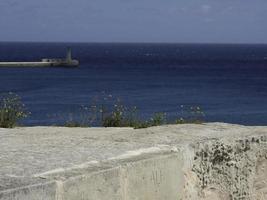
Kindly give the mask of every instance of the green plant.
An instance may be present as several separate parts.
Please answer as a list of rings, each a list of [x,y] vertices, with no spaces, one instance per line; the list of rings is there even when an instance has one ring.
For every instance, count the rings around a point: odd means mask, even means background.
[[[118,99],[117,102],[112,106],[112,110],[110,112],[106,113],[102,112],[102,126],[107,127],[134,127],[138,123],[136,114],[137,112],[137,108],[135,107],[131,108],[124,106]],[[104,110],[103,108],[102,111]]]
[[[131,127],[139,129],[140,128],[145,128],[153,126],[158,126],[166,124],[173,124],[196,123],[200,123],[204,122],[205,114],[199,106],[181,106],[180,116],[174,121],[167,120],[167,116],[166,113],[161,113],[161,112],[153,114],[151,118],[148,120],[138,117],[137,107],[130,107],[123,104],[121,100],[117,98],[113,98],[111,94],[108,95],[103,91],[100,96],[96,96],[93,100],[91,106],[81,106],[81,109],[74,115],[70,114],[68,119],[64,125],[68,127],[87,127],[91,126],[114,127]]]
[[[119,127],[123,126],[123,122],[124,118],[123,119],[124,106],[120,105],[116,105],[116,103],[113,107],[113,110],[111,111],[112,112],[105,115],[107,116],[103,115],[102,122],[102,126],[107,127]]]
[[[22,119],[27,117],[30,113],[26,111],[25,105],[22,103],[21,98],[17,95],[13,93],[9,92],[11,93],[1,95],[0,98],[0,127],[5,128],[11,128],[17,125],[18,121]]]
[[[166,114],[167,113],[155,113],[150,120],[149,125],[150,126],[159,126],[167,123]]]

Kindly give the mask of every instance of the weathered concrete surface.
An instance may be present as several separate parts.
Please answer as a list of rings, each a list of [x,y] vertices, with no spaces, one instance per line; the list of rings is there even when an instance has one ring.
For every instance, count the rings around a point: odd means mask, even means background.
[[[267,200],[267,127],[249,127],[218,123],[201,125],[174,125],[135,130],[128,128],[75,128],[39,127],[8,129],[0,129],[0,199],[55,200],[95,200],[99,199],[130,200],[193,200],[197,199],[208,200],[232,199],[257,200]]]

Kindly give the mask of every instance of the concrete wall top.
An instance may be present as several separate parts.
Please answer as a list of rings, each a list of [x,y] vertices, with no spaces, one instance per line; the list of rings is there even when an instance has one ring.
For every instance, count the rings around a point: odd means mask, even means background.
[[[133,162],[142,159],[148,159],[154,155],[162,155],[174,153],[179,156],[186,157],[188,154],[188,159],[182,159],[184,163],[183,166],[189,166],[193,169],[194,158],[198,162],[198,155],[202,154],[200,149],[209,149],[209,142],[215,144],[217,140],[221,143],[231,143],[234,141],[249,141],[266,140],[267,134],[267,127],[256,127],[235,125],[220,123],[209,123],[196,125],[191,124],[179,125],[171,125],[135,130],[131,128],[76,128],[54,127],[26,127],[11,129],[0,129],[0,192],[33,185],[50,182],[61,180],[79,176],[85,173],[92,173],[115,168],[120,166],[130,161]],[[207,143],[207,146],[200,146]],[[159,173],[154,176],[161,176]]]

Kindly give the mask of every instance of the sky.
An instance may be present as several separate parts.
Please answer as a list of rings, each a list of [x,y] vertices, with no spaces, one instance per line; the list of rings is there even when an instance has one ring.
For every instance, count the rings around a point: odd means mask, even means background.
[[[54,42],[153,42],[176,43],[267,43],[267,0],[0,0],[0,41],[31,41]]]

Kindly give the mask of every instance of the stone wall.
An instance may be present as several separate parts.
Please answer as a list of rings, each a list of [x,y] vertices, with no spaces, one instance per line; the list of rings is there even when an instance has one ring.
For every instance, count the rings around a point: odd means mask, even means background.
[[[2,146],[0,160],[0,199],[5,200],[114,200],[267,200],[267,127],[247,127],[223,124],[208,124],[206,125],[191,125],[156,127],[142,130],[122,129],[96,129],[24,128],[10,131],[0,129],[0,135],[6,140],[0,140]],[[5,167],[5,162],[12,159],[9,154],[14,156],[14,152],[20,156]],[[25,161],[23,165],[18,166],[22,161],[17,160],[34,158],[29,162]],[[74,159],[76,164],[83,161],[82,165],[74,165]],[[39,136],[33,138],[34,133]],[[48,159],[43,163],[41,159]],[[41,173],[40,169],[47,170]],[[13,145],[21,145],[19,148]],[[96,160],[92,161],[93,155]],[[47,166],[42,165],[46,162]]]

